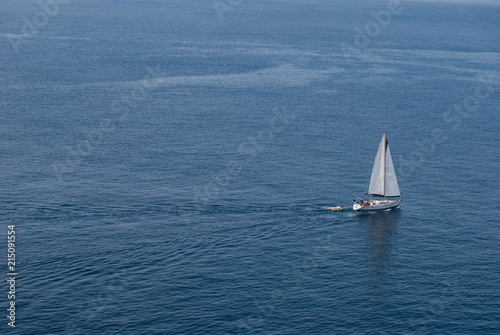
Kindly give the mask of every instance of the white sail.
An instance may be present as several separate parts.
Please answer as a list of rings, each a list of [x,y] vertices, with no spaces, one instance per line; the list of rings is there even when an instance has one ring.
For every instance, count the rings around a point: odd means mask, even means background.
[[[400,196],[400,193],[389,147],[387,139],[385,132],[379,145],[372,172],[368,194],[382,196]]]
[[[385,196],[389,197],[393,197],[400,196],[400,192],[392,159],[389,147],[387,143],[386,158],[386,162],[385,185]]]
[[[377,153],[375,159],[373,167],[372,172],[368,194],[375,195],[379,195],[384,196],[384,182],[385,184],[384,175],[385,168],[386,138],[385,132],[379,145]]]

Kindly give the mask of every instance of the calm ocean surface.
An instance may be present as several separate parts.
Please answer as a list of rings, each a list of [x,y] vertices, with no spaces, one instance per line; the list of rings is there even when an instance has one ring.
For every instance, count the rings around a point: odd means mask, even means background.
[[[389,1],[158,1],[68,1],[64,2],[0,1],[0,174],[0,192],[2,276],[0,334],[500,334],[500,130],[500,2],[402,1],[398,6]],[[386,130],[404,201],[400,210],[361,215],[352,212],[352,200],[366,191],[377,146]],[[16,224],[16,328],[8,327],[7,227]],[[327,210],[334,205],[349,206],[342,213]]]

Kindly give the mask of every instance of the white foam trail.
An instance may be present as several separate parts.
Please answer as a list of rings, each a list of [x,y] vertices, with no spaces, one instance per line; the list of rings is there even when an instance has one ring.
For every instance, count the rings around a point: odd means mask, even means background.
[[[283,65],[281,66],[247,73],[198,76],[185,76],[158,78],[122,83],[128,86],[142,86],[148,88],[154,88],[178,86],[194,86],[217,87],[244,88],[290,86],[306,86],[315,80],[321,79],[328,74],[324,71],[303,69],[296,68],[290,65]]]

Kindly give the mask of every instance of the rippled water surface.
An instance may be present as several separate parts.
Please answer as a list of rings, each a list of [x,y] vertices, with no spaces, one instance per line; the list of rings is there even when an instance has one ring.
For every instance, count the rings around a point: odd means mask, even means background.
[[[500,334],[500,281],[499,176],[500,3],[496,2],[403,2],[387,17],[389,2],[265,1],[92,1],[52,4],[49,16],[36,1],[1,2],[0,79],[1,215],[5,233],[9,224],[16,224],[16,328],[7,326],[8,287],[2,284],[2,333],[29,334]],[[386,130],[404,201],[400,210],[360,215],[351,211],[352,200],[366,191],[376,149]],[[343,212],[328,211],[333,205],[349,206]],[[362,37],[357,29],[375,29]],[[0,246],[6,255],[6,237]]]

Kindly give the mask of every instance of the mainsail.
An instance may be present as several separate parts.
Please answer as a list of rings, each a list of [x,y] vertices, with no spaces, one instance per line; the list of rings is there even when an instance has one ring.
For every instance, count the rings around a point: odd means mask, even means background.
[[[373,167],[368,194],[386,197],[391,197],[400,196],[400,192],[391,156],[386,134],[385,132],[384,134],[378,148]]]

